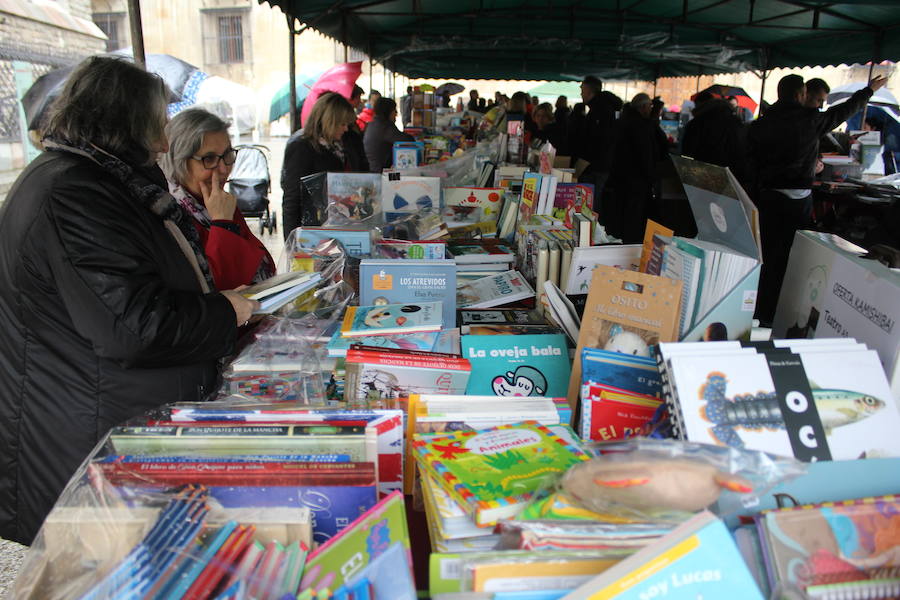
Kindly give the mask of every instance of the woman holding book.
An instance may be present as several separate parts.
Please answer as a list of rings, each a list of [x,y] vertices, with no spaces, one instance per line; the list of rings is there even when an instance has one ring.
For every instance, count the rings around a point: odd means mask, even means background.
[[[154,162],[169,147],[164,133],[168,92],[162,80],[125,60],[97,56],[88,58],[73,71],[53,108],[45,130],[44,152],[25,169],[9,193],[0,216],[0,377],[0,400],[0,537],[29,544],[63,487],[95,445],[112,426],[166,403],[202,399],[217,386],[218,360],[232,352],[239,325],[247,321],[257,304],[235,291],[217,292],[196,230],[167,190],[165,178]]]
[[[293,229],[301,225],[320,225],[309,194],[305,191],[302,178],[319,172],[368,172],[368,165],[356,153],[348,152],[342,142],[342,138],[350,125],[356,121],[356,115],[349,101],[337,93],[329,92],[319,96],[302,130],[291,136],[286,144],[281,179],[283,194],[282,204],[283,222],[283,232],[286,239]]]
[[[200,108],[191,108],[178,113],[168,124],[165,131],[170,149],[160,158],[160,164],[167,177],[169,190],[194,226],[204,250],[217,289],[228,289],[260,282],[273,276],[276,272],[275,263],[263,244],[250,231],[234,197],[225,191],[224,187],[238,153],[232,146],[228,130],[229,124],[213,114]]]

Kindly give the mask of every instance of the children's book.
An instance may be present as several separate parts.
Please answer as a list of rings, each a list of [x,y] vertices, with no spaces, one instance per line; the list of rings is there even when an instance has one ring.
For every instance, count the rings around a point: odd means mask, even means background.
[[[260,304],[259,308],[255,310],[253,314],[268,314],[275,311],[317,285],[321,278],[319,273],[293,271],[275,276],[267,280],[249,287],[241,291],[242,295],[252,300],[257,300]]]
[[[534,297],[534,291],[523,277],[515,269],[505,272],[472,281],[457,288],[457,307],[470,309],[495,307]]]
[[[457,264],[466,265],[473,263],[511,263],[515,258],[515,253],[511,248],[503,244],[488,242],[480,243],[452,243],[448,244],[448,250]]]
[[[693,600],[697,598],[728,598],[734,600],[764,600],[726,525],[706,510],[691,518],[660,539],[620,562],[565,596],[566,600],[596,600],[606,598],[624,600],[643,600],[649,598],[665,598],[673,600]]]
[[[374,306],[347,307],[345,316],[341,329],[342,337],[357,337],[371,335],[383,335],[435,331],[440,331],[442,322],[442,304],[438,302],[421,302],[423,303],[393,304]]]
[[[563,221],[566,227],[571,228],[574,226],[574,216],[582,211],[582,207],[586,206],[589,208],[593,208],[594,184],[572,183],[558,183],[553,203],[554,209],[554,215],[563,217]]]
[[[392,149],[393,157],[393,167],[399,170],[412,169],[423,163],[425,154],[424,143],[420,142],[394,142]]]
[[[364,227],[345,227],[341,228],[304,226],[295,230],[292,240],[302,248],[313,248],[323,240],[334,239],[340,242],[351,256],[368,256],[372,252],[371,230]]]
[[[501,209],[504,192],[503,188],[449,187],[445,187],[444,192],[444,203],[446,207],[461,206],[472,206],[480,208],[487,219],[497,221]]]
[[[381,187],[382,201],[382,210],[387,215],[391,213],[406,213],[439,208],[441,195],[440,177],[418,177],[402,175],[398,173],[383,173]]]
[[[661,378],[656,358],[612,351],[597,348],[585,347],[582,351],[582,377],[583,383],[598,382],[629,392],[657,397],[661,397]]]
[[[678,412],[684,430],[676,433],[691,441],[758,450],[795,457],[801,460],[847,460],[867,456],[900,456],[900,414],[876,353],[872,351],[850,351],[844,350],[809,352],[801,350],[796,354],[783,352],[672,356],[668,361],[667,373],[675,398],[670,400],[670,410]]]
[[[773,589],[777,584],[798,586],[809,591],[811,587],[833,584],[845,584],[846,597],[879,598],[886,596],[871,596],[861,593],[872,579],[880,579],[876,569],[886,572],[893,568],[894,587],[900,584],[900,559],[896,556],[900,541],[900,496],[882,496],[815,505],[805,505],[763,512],[757,519],[769,584]]]
[[[424,470],[437,479],[448,493],[468,512],[474,515],[477,525],[485,527],[495,524],[498,519],[515,516],[548,475],[562,473],[574,464],[589,459],[585,452],[566,443],[544,426],[534,422],[525,422],[514,425],[506,425],[479,431],[417,436],[413,444],[416,459]]]
[[[436,353],[408,351],[391,351],[386,348],[353,347],[347,352],[344,397],[351,405],[384,409],[386,400],[404,397],[414,393],[433,394],[461,394],[465,391],[471,368],[469,361],[456,356]]]
[[[366,306],[412,303],[437,302],[442,303],[442,328],[452,328],[456,326],[456,263],[450,259],[432,260],[390,260],[362,259],[359,269],[359,286],[360,304]]]
[[[575,247],[572,252],[571,264],[567,280],[560,283],[561,290],[568,295],[588,294],[594,268],[599,265],[603,265],[630,270],[636,270],[640,259],[641,246],[637,244],[629,245],[612,245],[585,247]]]
[[[363,223],[381,212],[381,175],[370,173],[337,173],[328,172],[327,177],[328,221],[340,225]]]
[[[409,333],[386,336],[365,336],[361,338],[349,338],[341,336],[337,330],[326,347],[329,357],[345,357],[351,346],[362,344],[369,347],[379,347],[392,349],[430,351],[434,350],[442,332]]]
[[[558,397],[566,394],[570,364],[566,339],[563,334],[539,334],[535,335],[462,335],[463,356],[472,363],[472,372],[465,393],[473,395],[519,396],[537,396]]]
[[[399,240],[384,239],[375,243],[375,247],[373,256],[378,256],[389,259],[424,259],[428,260],[443,259],[446,257],[446,242],[440,241],[421,241]]]
[[[392,568],[412,569],[412,559],[409,550],[409,538],[403,496],[401,492],[397,491],[389,495],[350,524],[336,536],[310,553],[301,584],[301,589],[335,589],[356,576],[380,556],[384,554],[396,543],[400,543],[406,551],[402,553],[403,564],[392,564]]]
[[[478,310],[464,309],[457,311],[457,322],[459,326],[475,325],[547,325],[546,321],[540,313],[534,310],[518,309],[486,309]]]

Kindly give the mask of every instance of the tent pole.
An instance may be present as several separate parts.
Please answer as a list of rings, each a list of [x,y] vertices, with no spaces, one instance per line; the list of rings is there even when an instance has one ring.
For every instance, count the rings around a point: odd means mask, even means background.
[[[865,121],[867,113],[869,103],[867,101],[862,110],[860,125],[860,129],[865,130]],[[872,79],[874,70],[875,62],[874,56],[871,62],[866,83],[867,84]]]
[[[290,131],[292,135],[299,127],[299,115],[297,109],[296,70],[296,63],[295,59],[296,51],[296,43],[292,17],[287,16],[287,20],[289,32],[289,99]]]
[[[757,108],[757,116],[760,116],[764,99],[764,95],[765,87],[766,82],[768,73],[766,69],[762,69],[761,82],[760,101]]]
[[[699,73],[696,78],[696,80],[695,93],[699,93],[700,89],[700,82],[701,76]]]
[[[133,59],[135,63],[143,68],[146,68],[145,50],[140,8],[140,0],[128,0],[128,8],[132,46]]]

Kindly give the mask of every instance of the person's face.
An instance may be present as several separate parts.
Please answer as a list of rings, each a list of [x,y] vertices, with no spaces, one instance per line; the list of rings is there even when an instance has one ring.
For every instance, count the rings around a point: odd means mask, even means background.
[[[191,194],[198,198],[202,198],[201,182],[211,183],[214,171],[219,171],[219,183],[223,187],[232,169],[233,159],[231,165],[225,164],[225,160],[219,159],[216,166],[211,169],[204,167],[203,161],[192,158],[215,157],[227,154],[232,148],[231,141],[226,131],[204,133],[202,144],[193,157],[187,159],[187,172],[186,179],[182,184]]]
[[[559,97],[556,102],[555,106],[557,107],[555,108],[562,108],[567,106],[567,98],[563,97]]]
[[[637,107],[637,111],[645,118],[649,117],[651,110],[651,105],[648,103],[642,104]]]
[[[381,96],[378,94],[370,94],[368,102],[369,105],[373,107],[377,101]]]
[[[398,117],[398,113],[397,109],[394,109],[391,113],[390,117],[390,121],[392,122],[396,121]]]
[[[827,97],[827,93],[823,90],[812,92],[807,90],[804,105],[819,110],[823,107]]]
[[[539,129],[543,129],[551,122],[551,118],[544,109],[540,111],[536,111],[533,116],[533,120]]]
[[[731,107],[733,111],[736,111],[738,107],[738,102],[734,99],[729,99],[728,102]]]
[[[351,105],[354,109],[358,108],[362,100],[361,99],[361,95],[359,96],[355,96],[351,97],[349,101]]]
[[[349,124],[346,123],[339,125],[332,135],[332,141],[339,141],[348,130]]]
[[[593,98],[594,94],[592,89],[586,84],[582,83],[580,87],[581,93],[581,97],[584,103],[588,103]]]

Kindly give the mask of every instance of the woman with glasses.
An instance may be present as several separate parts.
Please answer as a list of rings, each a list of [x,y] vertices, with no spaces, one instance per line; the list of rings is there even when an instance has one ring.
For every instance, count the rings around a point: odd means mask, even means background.
[[[230,289],[264,280],[275,274],[275,264],[265,247],[250,231],[232,195],[225,191],[224,187],[236,158],[236,150],[232,147],[228,131],[228,123],[208,111],[198,108],[191,108],[176,114],[165,128],[170,150],[161,157],[160,164],[168,179],[169,191],[190,218],[198,234],[217,289]]]
[[[217,388],[219,359],[232,353],[239,328],[259,305],[233,290],[217,292],[195,228],[168,192],[165,177],[156,164],[157,155],[169,149],[164,133],[168,95],[164,81],[122,58],[90,57],[73,71],[52,108],[44,133],[44,152],[27,166],[11,189],[0,213],[0,408],[0,537],[29,544],[69,478],[111,427],[169,402],[202,400]]]
[[[321,225],[310,197],[302,182],[303,177],[322,172],[365,172],[369,170],[365,158],[346,146],[342,139],[351,124],[355,122],[356,115],[349,101],[338,93],[328,92],[319,96],[302,129],[291,136],[286,143],[281,179],[283,194],[282,204],[283,232],[286,240],[293,229],[301,225]]]

